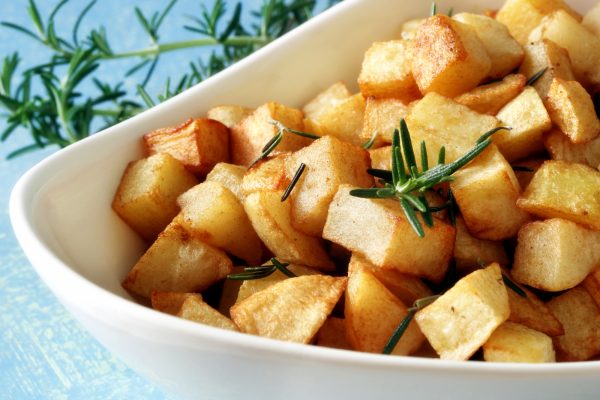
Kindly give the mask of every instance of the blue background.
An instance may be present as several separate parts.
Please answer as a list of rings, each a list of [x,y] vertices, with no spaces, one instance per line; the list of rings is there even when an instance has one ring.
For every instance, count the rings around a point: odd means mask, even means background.
[[[118,359],[109,353],[72,318],[40,280],[21,250],[12,232],[8,215],[8,201],[11,189],[23,173],[58,148],[50,148],[7,161],[5,156],[16,149],[31,143],[30,135],[24,131],[17,131],[5,142],[0,145],[0,398],[13,399],[171,399],[162,390],[139,376]],[[105,24],[113,50],[119,51],[143,48],[148,45],[147,36],[135,21],[133,9],[136,4],[147,14],[163,7],[168,1],[137,1],[101,0],[94,7],[82,24],[79,32],[83,33]],[[40,45],[28,38],[4,27],[0,27],[0,57],[18,50],[26,67],[48,60],[48,52]],[[179,0],[160,32],[162,42],[173,41],[190,38],[192,34],[183,30],[182,26],[189,22],[184,15],[199,15],[201,2],[211,6],[213,1]],[[181,75],[181,66],[211,50],[192,49],[168,54],[161,61],[147,89],[153,96],[160,92],[168,75],[175,80]],[[26,11],[27,1],[2,1],[0,20],[21,24],[33,29]],[[58,31],[69,32],[81,9],[88,3],[77,0],[68,3],[58,17]],[[117,82],[126,70],[134,64],[134,60],[108,61],[96,72],[108,81]],[[38,0],[42,15],[46,15],[58,1]],[[141,79],[142,74],[126,79],[126,87],[131,91]],[[245,10],[256,9],[261,0],[243,0]],[[0,129],[4,128],[4,121],[0,118]]]

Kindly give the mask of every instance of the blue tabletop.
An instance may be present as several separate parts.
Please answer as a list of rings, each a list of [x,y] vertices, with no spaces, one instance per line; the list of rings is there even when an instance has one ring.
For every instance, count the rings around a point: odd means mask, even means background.
[[[8,213],[8,201],[11,190],[17,180],[23,173],[58,148],[50,148],[7,161],[6,155],[18,148],[31,143],[30,135],[24,131],[18,131],[0,147],[0,305],[0,398],[16,399],[167,399],[172,398],[159,388],[138,375],[118,359],[110,354],[73,319],[41,281],[19,247],[11,228]],[[134,4],[149,12],[165,5],[166,1],[146,1],[124,2],[117,0],[104,0],[97,3],[81,26],[82,33],[102,24],[106,25],[113,45],[121,50],[133,49],[147,46],[147,38],[141,29],[132,22]],[[45,50],[30,39],[0,26],[0,57],[18,50],[25,63],[29,65],[47,60]],[[199,13],[202,0],[179,0],[161,32],[161,37],[170,40],[180,40],[190,35],[181,28],[187,21],[184,16]],[[158,67],[154,79],[148,86],[148,93],[157,93],[161,90],[165,76],[178,77],[179,65],[201,54],[199,49],[169,54]],[[3,2],[0,19],[30,26],[25,0]],[[88,3],[79,0],[68,3],[59,16],[59,26],[71,27],[80,11]],[[97,71],[108,80],[121,76],[134,63],[119,61]],[[58,1],[38,1],[42,13],[47,13]],[[255,9],[261,0],[244,1],[246,9]],[[128,89],[132,89],[137,81],[135,77],[127,80]],[[5,122],[0,118],[0,130]]]

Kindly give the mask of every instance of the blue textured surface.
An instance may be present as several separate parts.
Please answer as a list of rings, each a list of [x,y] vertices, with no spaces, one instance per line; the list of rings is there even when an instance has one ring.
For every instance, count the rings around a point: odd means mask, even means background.
[[[0,399],[166,399],[171,398],[159,388],[142,378],[109,353],[72,318],[40,280],[21,250],[12,232],[8,215],[8,202],[10,191],[19,177],[28,169],[57,148],[35,152],[7,162],[5,158],[8,153],[31,142],[28,132],[18,131],[7,142],[0,145],[0,305]],[[81,27],[81,33],[101,24],[106,24],[113,47],[119,51],[147,46],[146,35],[134,23],[133,8],[136,3],[147,12],[163,6],[167,1],[148,1],[124,2],[117,0],[105,0],[98,2]],[[43,48],[26,37],[0,27],[0,57],[18,50],[27,64],[46,60]],[[201,1],[180,0],[161,32],[164,41],[179,40],[190,35],[181,28],[185,21],[183,15],[198,14]],[[166,75],[177,78],[181,63],[198,56],[200,50],[188,50],[168,55],[161,63],[148,89],[149,93],[159,93]],[[27,1],[3,1],[0,20],[29,25],[29,20],[26,10]],[[73,1],[65,7],[59,18],[59,27],[70,28],[86,2]],[[107,79],[120,76],[133,63],[119,60],[103,67],[98,71]],[[43,12],[57,3],[55,1],[38,1]],[[247,9],[256,7],[260,0],[243,1]],[[127,83],[128,88],[135,86],[136,78],[130,78]]]

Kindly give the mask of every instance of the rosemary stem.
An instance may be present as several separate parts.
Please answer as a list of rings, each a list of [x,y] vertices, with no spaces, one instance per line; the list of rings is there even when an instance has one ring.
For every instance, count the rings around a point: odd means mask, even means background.
[[[113,117],[119,116],[122,112],[122,110],[114,109],[100,109],[94,108],[93,110],[95,114],[96,115],[100,116]],[[135,108],[131,110],[134,112],[140,112],[144,110],[144,108],[140,107],[141,108]]]

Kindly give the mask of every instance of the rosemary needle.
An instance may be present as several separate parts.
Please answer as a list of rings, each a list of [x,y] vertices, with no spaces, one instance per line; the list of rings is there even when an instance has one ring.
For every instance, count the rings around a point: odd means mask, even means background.
[[[505,274],[503,272],[502,277],[503,281],[505,285],[516,293],[521,297],[526,298],[527,296],[526,292],[513,281]]]
[[[548,69],[548,67],[546,67],[542,69],[529,78],[526,83],[526,86],[530,86],[536,83],[544,74]]]
[[[305,163],[301,163],[299,167],[295,173],[291,181],[281,198],[282,202],[286,200],[287,200],[293,189],[299,180],[304,171],[306,167]]]
[[[264,278],[269,276],[278,270],[288,277],[297,277],[294,273],[287,268],[291,264],[287,263],[281,262],[274,257],[270,259],[270,264],[259,266],[245,267],[243,272],[235,274],[229,274],[226,278],[233,280],[252,280]]]
[[[261,150],[261,154],[250,164],[248,168],[250,168],[260,161],[266,158],[280,143],[283,139],[285,132],[312,139],[316,140],[320,138],[320,136],[313,134],[289,128],[284,125],[280,122],[276,120],[273,120],[269,122],[277,128],[277,133],[265,144]]]

